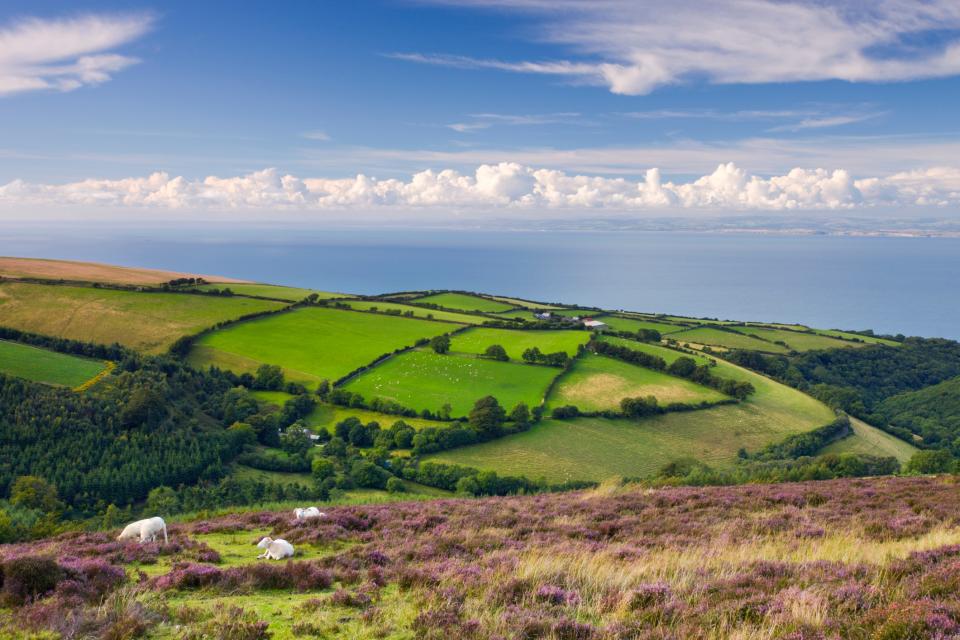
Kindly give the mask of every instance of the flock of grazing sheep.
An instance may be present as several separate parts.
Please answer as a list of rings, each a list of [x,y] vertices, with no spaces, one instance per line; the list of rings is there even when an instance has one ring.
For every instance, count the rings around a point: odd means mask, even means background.
[[[118,536],[117,540],[122,541],[138,538],[140,543],[155,542],[159,534],[163,534],[164,545],[169,543],[166,524],[162,517],[152,517],[133,522],[127,525]],[[295,551],[293,545],[282,539],[274,539],[268,536],[260,540],[257,547],[265,551],[256,558],[263,559],[279,560],[293,556]],[[293,513],[297,521],[326,517],[326,514],[314,506],[303,508],[296,508]]]

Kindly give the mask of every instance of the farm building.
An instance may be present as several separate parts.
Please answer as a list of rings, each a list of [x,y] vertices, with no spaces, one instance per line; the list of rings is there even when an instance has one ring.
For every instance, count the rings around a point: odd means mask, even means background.
[[[583,325],[590,330],[602,332],[608,330],[609,326],[605,323],[601,321],[588,318],[583,319]]]

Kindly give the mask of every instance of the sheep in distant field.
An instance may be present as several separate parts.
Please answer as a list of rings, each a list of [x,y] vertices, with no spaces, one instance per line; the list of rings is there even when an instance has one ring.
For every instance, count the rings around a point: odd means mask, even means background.
[[[268,536],[260,540],[257,547],[265,550],[263,554],[257,556],[257,559],[267,559],[278,560],[294,556],[294,547],[288,542],[282,539],[273,539]]]
[[[139,536],[140,543],[155,541],[159,533],[163,533],[164,544],[168,543],[167,527],[164,520],[159,517],[153,517],[134,522],[127,525],[116,539],[122,542]]]
[[[326,514],[322,512],[315,506],[304,508],[297,508],[294,510],[294,514],[297,520],[303,520],[322,517],[325,517]]]

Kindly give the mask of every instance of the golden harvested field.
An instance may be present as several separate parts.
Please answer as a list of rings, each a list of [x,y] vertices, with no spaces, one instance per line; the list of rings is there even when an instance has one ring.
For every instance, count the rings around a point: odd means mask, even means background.
[[[247,281],[224,277],[144,268],[125,267],[87,262],[10,257],[0,257],[0,276],[12,278],[31,278],[93,282],[117,284],[156,285],[174,279],[184,277],[202,277],[210,282],[227,283],[241,283]]]

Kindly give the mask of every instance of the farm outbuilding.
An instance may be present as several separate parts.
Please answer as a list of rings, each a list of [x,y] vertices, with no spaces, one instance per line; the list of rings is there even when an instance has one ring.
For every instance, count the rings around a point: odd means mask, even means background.
[[[594,331],[603,332],[609,330],[609,325],[601,321],[590,318],[583,319],[583,325],[588,329]]]

